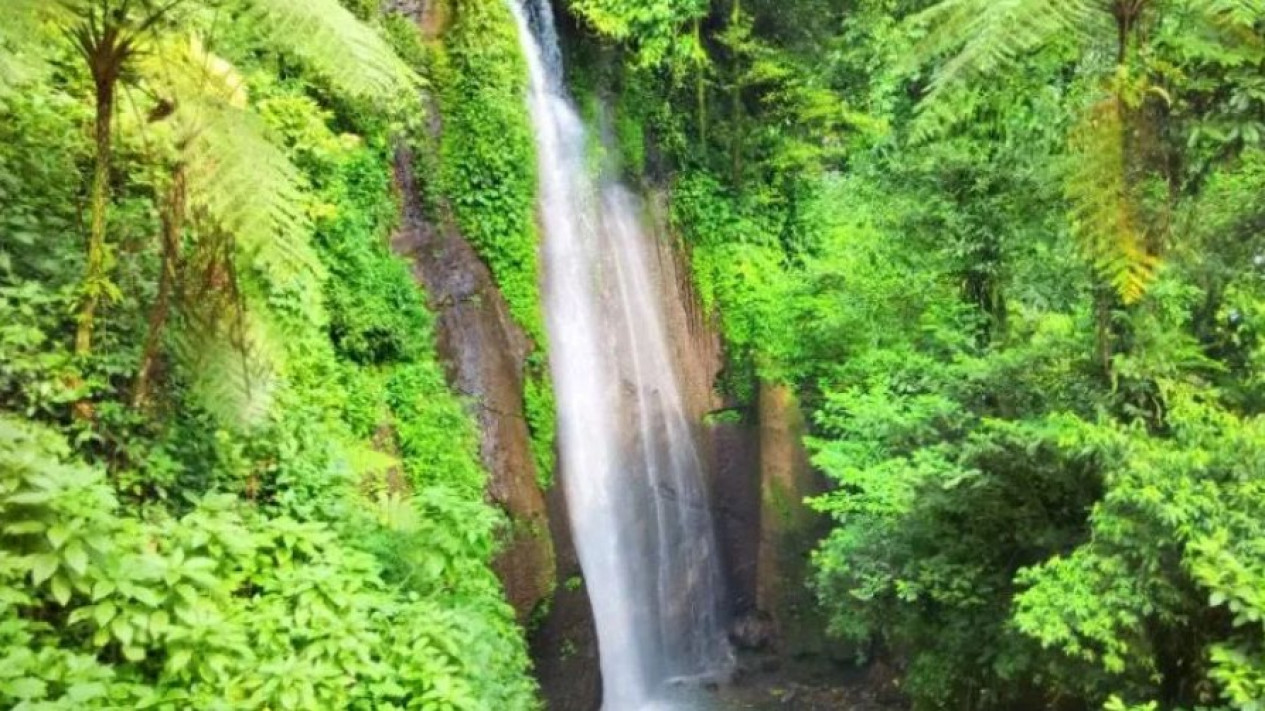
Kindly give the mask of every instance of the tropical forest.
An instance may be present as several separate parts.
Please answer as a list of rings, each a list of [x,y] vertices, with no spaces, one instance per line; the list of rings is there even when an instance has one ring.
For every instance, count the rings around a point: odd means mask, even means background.
[[[217,711],[1265,711],[1265,0],[0,0],[0,709]]]

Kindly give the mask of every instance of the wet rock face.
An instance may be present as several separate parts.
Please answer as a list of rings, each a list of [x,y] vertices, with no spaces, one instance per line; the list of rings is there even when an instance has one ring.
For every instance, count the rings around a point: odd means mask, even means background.
[[[757,611],[757,589],[760,575],[758,551],[760,545],[761,517],[759,435],[754,425],[740,421],[716,422],[708,426],[708,445],[713,473],[716,522],[732,613],[737,621]]]
[[[695,435],[707,474],[730,616],[738,617],[755,609],[760,508],[758,431],[740,421],[718,421],[708,425],[709,416],[728,406],[716,391],[716,381],[724,365],[724,351],[717,324],[705,311],[694,289],[687,255],[680,249],[667,224],[667,198],[662,192],[651,192],[647,203],[659,239],[655,269],[670,347],[681,380],[682,396],[689,419],[696,424]]]
[[[807,584],[811,571],[809,554],[828,530],[828,521],[804,505],[804,499],[825,492],[828,483],[811,465],[803,441],[807,426],[795,393],[786,386],[761,382],[759,396],[760,495],[761,499],[756,593],[758,609],[770,615],[785,654],[791,656],[828,655],[834,646],[825,635],[826,624]]]
[[[658,280],[659,297],[674,363],[677,367],[687,413],[701,428],[705,415],[722,407],[723,403],[715,388],[715,382],[724,364],[724,350],[718,329],[706,313],[694,289],[688,258],[670,232],[667,223],[668,209],[666,195],[653,191],[647,200],[658,247],[651,270]],[[700,429],[697,435],[706,440],[706,434]]]
[[[524,363],[531,346],[512,318],[490,272],[441,206],[437,219],[429,219],[422,206],[424,201],[414,174],[412,155],[402,147],[397,154],[395,178],[402,205],[402,224],[392,240],[393,249],[412,263],[415,278],[424,285],[436,322],[437,347],[451,387],[467,399],[480,427],[482,461],[489,474],[488,497],[507,513],[510,523],[493,566],[506,588],[507,597],[522,623],[550,593],[554,583],[554,559],[543,495],[538,486],[523,402]],[[429,0],[390,0],[386,8],[415,18],[427,38],[436,38],[443,30],[446,3]],[[418,106],[429,118],[429,129],[436,137],[442,129],[442,120],[433,101],[423,95]]]
[[[529,624],[528,640],[543,698],[549,711],[596,711],[601,707],[602,689],[596,628],[571,533],[565,495],[560,486],[554,486],[546,497],[552,536],[557,554],[556,574],[558,585],[547,609],[541,609]]]
[[[794,393],[787,387],[761,383],[757,403],[724,402],[715,387],[725,361],[717,324],[704,311],[694,291],[686,255],[676,247],[666,223],[666,198],[652,191],[648,203],[661,235],[656,272],[674,359],[679,369],[687,415],[698,424],[697,434],[706,462],[732,622],[730,628],[735,646],[779,654],[814,654],[826,651],[824,625],[814,612],[816,606],[807,588],[808,554],[823,533],[823,520],[804,505],[803,500],[824,490],[825,482],[812,467],[801,440],[808,430]]]
[[[739,618],[731,625],[729,637],[736,650],[740,652],[763,652],[772,650],[776,644],[777,630],[771,617],[766,613],[753,612]]]

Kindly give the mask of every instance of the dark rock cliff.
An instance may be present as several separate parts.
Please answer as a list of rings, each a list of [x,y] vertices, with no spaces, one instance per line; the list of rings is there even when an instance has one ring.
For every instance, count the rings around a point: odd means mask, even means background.
[[[801,440],[808,430],[795,395],[787,387],[760,383],[756,403],[726,402],[715,387],[726,360],[715,318],[706,313],[693,288],[688,258],[666,223],[666,197],[653,192],[650,206],[658,237],[658,269],[661,302],[688,413],[698,425],[696,433],[707,469],[735,639],[739,646],[750,646],[785,655],[813,654],[822,651],[824,636],[807,587],[808,554],[822,533],[822,520],[803,504],[805,498],[824,491],[824,481],[811,465]]]
[[[542,610],[529,630],[530,651],[535,664],[537,678],[549,711],[597,711],[601,702],[601,679],[596,631],[578,558],[574,547],[565,497],[561,487],[556,485],[547,494],[551,533],[557,550],[557,570],[558,586],[548,608]]]

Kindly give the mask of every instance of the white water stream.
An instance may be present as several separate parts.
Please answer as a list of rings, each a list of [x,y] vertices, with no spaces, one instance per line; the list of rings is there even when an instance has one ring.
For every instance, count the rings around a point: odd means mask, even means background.
[[[673,684],[724,674],[731,663],[722,617],[723,595],[717,549],[702,467],[668,345],[655,269],[654,237],[642,222],[640,201],[612,176],[596,177],[586,154],[588,135],[563,86],[561,54],[549,0],[507,0],[515,15],[530,74],[529,102],[537,143],[541,219],[544,232],[545,307],[557,401],[562,475],[576,544],[597,626],[603,683],[603,711],[636,711],[688,707],[671,700]]]

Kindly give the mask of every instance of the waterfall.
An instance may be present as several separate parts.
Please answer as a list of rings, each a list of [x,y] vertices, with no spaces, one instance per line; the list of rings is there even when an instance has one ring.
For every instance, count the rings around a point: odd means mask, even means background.
[[[715,538],[702,466],[669,347],[656,278],[654,235],[643,224],[640,201],[609,171],[597,176],[586,156],[587,132],[563,87],[561,54],[549,0],[510,0],[530,74],[529,107],[535,130],[539,169],[540,212],[544,234],[545,307],[552,369],[557,399],[562,478],[579,557],[597,626],[603,684],[603,711],[629,711],[671,707],[663,698],[671,682],[723,674],[732,658],[724,636],[722,585]]]

